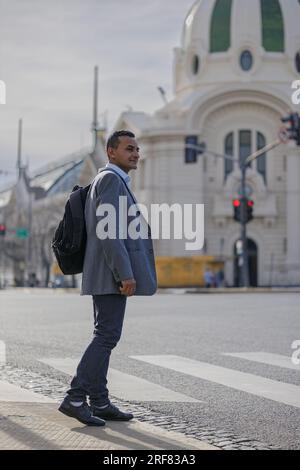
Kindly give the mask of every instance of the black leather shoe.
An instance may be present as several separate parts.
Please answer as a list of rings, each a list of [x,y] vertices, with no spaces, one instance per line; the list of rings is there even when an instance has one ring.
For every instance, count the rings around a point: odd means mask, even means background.
[[[132,419],[133,419],[133,414],[129,413],[123,412],[111,403],[106,407],[107,408],[101,409],[95,405],[91,405],[91,408],[93,415],[106,420],[128,421]]]
[[[70,403],[70,399],[66,396],[58,409],[59,411],[68,416],[76,419],[82,423],[89,426],[105,426],[105,421],[93,415],[87,403],[83,401],[83,404],[79,406],[74,406]]]

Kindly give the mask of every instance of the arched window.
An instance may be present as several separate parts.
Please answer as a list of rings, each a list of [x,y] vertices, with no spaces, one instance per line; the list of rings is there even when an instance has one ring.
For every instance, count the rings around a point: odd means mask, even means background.
[[[257,170],[263,177],[265,184],[267,183],[266,178],[266,154],[264,153],[257,158]],[[266,140],[263,134],[259,132],[258,131],[256,136],[257,140],[257,150],[259,150],[266,146]]]
[[[230,30],[231,16],[232,0],[216,0],[213,12],[211,21],[210,36],[210,52],[225,52],[229,49],[230,45]]]
[[[244,129],[242,130],[238,130],[234,132],[230,132],[225,138],[224,145],[224,155],[234,156],[235,142],[237,142],[239,159],[242,164],[253,151],[261,149],[266,146],[266,139],[260,131],[253,132],[250,130]],[[267,184],[266,154],[265,153],[261,155],[253,162],[248,163],[248,167],[256,168],[257,172],[261,174],[264,180],[264,183]],[[228,176],[234,169],[234,161],[228,159],[224,159],[224,184]]]
[[[234,150],[234,136],[233,131],[226,136],[225,140],[224,151],[225,155],[232,156],[233,156]],[[233,166],[234,162],[233,161],[229,159],[225,159],[224,162],[224,179],[226,182],[227,177],[233,170]]]
[[[284,52],[284,24],[283,20],[282,11],[278,0],[261,0],[262,29],[263,46],[266,51],[271,52]]]
[[[239,159],[242,165],[242,163],[244,163],[247,158],[251,153],[251,148],[252,132],[249,130],[240,130],[239,133]],[[252,166],[252,162],[247,165]]]

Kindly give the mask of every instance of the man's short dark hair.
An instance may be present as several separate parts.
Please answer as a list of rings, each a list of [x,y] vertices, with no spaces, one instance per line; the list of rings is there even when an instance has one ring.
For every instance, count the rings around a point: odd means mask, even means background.
[[[119,131],[115,131],[108,139],[106,148],[108,152],[108,148],[110,147],[116,149],[118,146],[120,142],[119,137],[121,137],[126,136],[131,138],[135,138],[135,136],[131,131],[125,130],[121,130]]]

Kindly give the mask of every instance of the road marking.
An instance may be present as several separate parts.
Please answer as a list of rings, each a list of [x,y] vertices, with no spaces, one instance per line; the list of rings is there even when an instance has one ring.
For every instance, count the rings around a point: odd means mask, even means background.
[[[224,353],[222,355],[235,357],[255,362],[262,363],[266,364],[300,371],[300,365],[296,365],[292,363],[292,358],[287,356],[265,352],[247,352],[245,353]]]
[[[4,341],[0,340],[0,366],[5,365],[6,365],[6,343]]]
[[[176,392],[144,379],[109,368],[107,379],[110,393],[114,396],[129,401],[151,401],[174,402],[188,402],[199,403],[200,401],[187,395]],[[42,358],[40,361],[58,370],[73,376],[79,363],[79,359],[63,358]]]
[[[147,355],[140,355],[138,356],[130,356],[131,358],[155,365],[173,370],[178,372],[196,377],[255,395],[261,397],[292,406],[300,408],[300,387],[295,385],[277,381],[246,373],[198,361],[183,357],[172,355],[157,355],[153,356]]]
[[[0,381],[0,401],[6,402],[41,403],[57,403],[53,399],[45,397],[41,395],[20,387],[9,383],[4,381]]]

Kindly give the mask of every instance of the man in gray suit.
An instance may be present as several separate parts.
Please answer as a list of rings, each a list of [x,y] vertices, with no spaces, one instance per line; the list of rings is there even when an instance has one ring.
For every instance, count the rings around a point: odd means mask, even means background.
[[[139,157],[139,149],[134,134],[128,131],[117,131],[108,139],[107,146],[108,163],[105,168],[100,169],[91,186],[86,200],[85,213],[87,240],[82,279],[81,295],[92,295],[94,314],[94,335],[79,364],[66,396],[59,408],[61,412],[88,425],[103,426],[106,420],[131,420],[133,415],[120,410],[109,401],[107,386],[107,375],[111,351],[117,344],[121,336],[127,297],[135,295],[152,295],[156,292],[157,284],[154,255],[150,228],[138,210],[135,215],[140,216],[140,228],[146,228],[147,237],[129,237],[129,226],[135,216],[127,216],[126,220],[118,217],[120,208],[124,211],[122,204],[122,195],[127,210],[138,202],[129,187],[130,179],[128,172],[137,168]],[[109,235],[111,226],[104,232],[105,210],[108,204],[115,209],[116,217],[114,236]],[[89,406],[85,399],[89,396]]]

